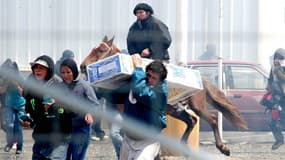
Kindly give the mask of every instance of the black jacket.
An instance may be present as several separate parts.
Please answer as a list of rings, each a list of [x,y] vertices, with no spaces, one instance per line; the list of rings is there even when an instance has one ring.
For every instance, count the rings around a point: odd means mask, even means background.
[[[169,54],[167,49],[168,49],[171,43],[171,37],[167,26],[162,22],[156,18],[152,16],[150,16],[146,19],[141,21],[137,21],[133,23],[129,30],[127,38],[127,43],[128,51],[131,55],[137,53],[141,53],[143,49],[148,48],[149,48],[151,53],[149,57],[145,57],[147,58],[163,60],[169,60]]]
[[[35,78],[34,73],[32,73],[26,80],[24,87],[24,96],[27,102],[25,108],[27,113],[29,113],[31,117],[34,121],[36,126],[33,131],[33,137],[35,141],[45,143],[56,145],[57,143],[64,142],[68,141],[70,138],[72,127],[71,115],[62,107],[58,103],[54,103],[48,110],[47,113],[44,108],[43,99],[44,95],[37,92],[28,87],[33,83],[40,83]],[[41,56],[38,58],[47,62],[49,66],[47,79],[42,84],[43,88],[45,87],[58,89],[59,85],[61,81],[58,77],[54,76],[54,64],[51,58],[47,56]],[[29,85],[26,84],[29,83]]]

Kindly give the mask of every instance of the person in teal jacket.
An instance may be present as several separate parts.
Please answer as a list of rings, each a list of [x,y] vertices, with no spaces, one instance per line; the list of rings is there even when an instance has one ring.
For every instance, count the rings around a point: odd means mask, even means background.
[[[163,63],[160,61],[155,60],[146,66],[146,71],[143,70],[142,65],[142,60],[139,54],[134,54],[132,57],[135,69],[131,77],[131,84],[129,97],[127,99],[125,105],[124,115],[134,119],[158,131],[160,131],[166,127],[166,120],[165,109],[167,104],[168,90],[166,79],[167,75],[167,70]],[[139,138],[130,134],[127,131],[123,140],[120,157],[121,160],[130,159],[154,159],[158,156],[160,149],[160,143],[154,140]]]
[[[20,154],[22,153],[23,143],[23,136],[22,125],[23,121],[27,121],[30,120],[25,111],[25,107],[26,101],[24,97],[22,96],[23,92],[22,83],[24,79],[24,77],[20,74],[17,63],[9,59],[7,59],[1,66],[1,70],[13,75],[15,79],[7,79],[3,78],[4,84],[0,87],[0,92],[3,97],[3,119],[4,129],[6,133],[6,139],[7,143],[3,150],[8,153],[11,149],[13,145],[13,143],[17,143],[17,145],[16,154]]]

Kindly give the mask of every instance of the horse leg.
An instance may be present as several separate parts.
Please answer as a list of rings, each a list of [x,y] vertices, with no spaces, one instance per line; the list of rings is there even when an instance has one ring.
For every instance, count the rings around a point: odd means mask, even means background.
[[[197,118],[188,114],[185,110],[182,114],[182,117],[185,117],[185,120],[184,118],[180,119],[185,122],[187,125],[186,129],[185,130],[183,135],[182,136],[181,141],[187,143],[188,138],[193,129],[197,122]],[[192,122],[190,122],[191,120]],[[192,125],[190,124],[192,123]]]
[[[230,150],[222,141],[219,130],[218,123],[218,119],[216,115],[212,114],[207,111],[205,112],[201,112],[201,117],[203,117],[203,119],[204,119],[211,125],[215,139],[216,144],[216,148],[220,150],[220,152],[228,156],[230,155]]]
[[[222,141],[219,131],[218,124],[218,120],[216,115],[212,114],[207,110],[206,105],[206,92],[204,91],[202,91],[198,93],[189,98],[188,103],[189,107],[199,116],[207,121],[212,128],[215,139],[216,144],[216,148],[220,150],[220,152],[228,156],[230,155],[230,150]],[[211,104],[214,105],[216,104]]]
[[[170,105],[168,104],[166,108],[166,114],[168,114],[173,117],[182,121],[186,124],[186,128],[181,138],[181,141],[187,143],[188,138],[194,126],[197,122],[197,118],[196,118],[188,113],[179,103],[175,106]]]

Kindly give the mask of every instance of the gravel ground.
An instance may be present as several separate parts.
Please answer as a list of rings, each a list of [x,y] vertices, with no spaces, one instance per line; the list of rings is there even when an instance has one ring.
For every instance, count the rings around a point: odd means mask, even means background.
[[[203,150],[213,154],[213,157],[217,157],[217,159],[232,160],[279,160],[284,159],[285,151],[285,145],[276,150],[271,150],[271,147],[274,141],[272,134],[269,132],[223,132],[223,138],[226,143],[231,150],[231,156],[228,157],[221,155],[217,149],[216,150],[213,142],[213,138],[209,132],[200,132],[200,150]]]
[[[280,147],[278,150],[272,151],[271,146],[273,142],[273,138],[270,132],[223,132],[223,138],[225,142],[231,150],[231,156],[228,157],[223,155],[216,149],[214,144],[212,132],[200,132],[200,150],[199,155],[211,155],[207,160],[213,159],[230,160],[279,160],[284,159],[285,151],[285,145]],[[92,141],[87,154],[87,160],[115,160],[115,153],[109,138],[102,141]],[[31,150],[33,142],[31,138],[31,130],[24,130],[24,141],[25,139],[24,148],[24,152],[19,156],[15,156],[15,150],[13,150],[9,153],[4,152],[3,149],[6,143],[5,138],[5,133],[2,131],[0,131],[0,160],[7,160],[12,159],[27,160],[31,159]],[[168,157],[169,160],[184,160],[187,158],[181,157],[175,157],[171,156],[173,157]],[[194,159],[199,159],[198,157]]]

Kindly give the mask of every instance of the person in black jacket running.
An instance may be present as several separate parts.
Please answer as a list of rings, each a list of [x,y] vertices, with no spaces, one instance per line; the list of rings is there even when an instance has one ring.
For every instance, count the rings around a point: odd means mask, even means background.
[[[41,94],[37,91],[34,90],[31,84],[35,84],[42,85],[41,89],[50,88],[48,89],[56,88],[60,85],[61,79],[54,75],[54,62],[50,57],[46,55],[42,55],[30,63],[32,72],[26,80],[26,82],[24,85],[24,96],[27,102],[25,106],[26,112],[30,114],[31,118],[34,120],[35,126],[33,130],[32,136],[34,140],[33,149],[32,160],[53,159],[66,159],[68,144],[71,138],[72,125],[72,121],[71,116],[53,97],[47,95]]]

